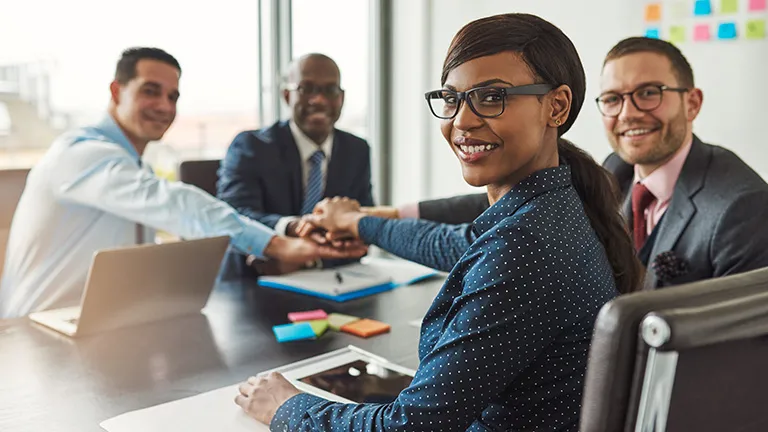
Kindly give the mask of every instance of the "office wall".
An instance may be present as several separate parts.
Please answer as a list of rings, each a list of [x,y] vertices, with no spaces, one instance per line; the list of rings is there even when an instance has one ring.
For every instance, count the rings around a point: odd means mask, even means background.
[[[611,152],[603,131],[599,112],[592,101],[599,92],[599,77],[604,56],[614,43],[625,37],[642,34],[644,30],[643,16],[644,0],[591,0],[587,2],[568,0],[394,0],[393,83],[393,204],[400,204],[425,198],[454,195],[475,190],[463,181],[458,161],[440,134],[438,121],[429,114],[423,93],[440,87],[439,78],[443,59],[452,37],[461,26],[476,18],[504,12],[523,12],[536,14],[554,23],[571,38],[578,49],[587,74],[587,100],[574,127],[565,135],[601,161]],[[768,96],[768,82],[763,78],[768,67],[768,42],[738,43],[682,44],[681,48],[693,64],[698,85],[704,89],[705,103],[700,119],[694,124],[694,129],[704,140],[730,147],[768,179],[768,158],[761,126],[768,114],[763,102]],[[704,56],[710,53],[715,54],[715,61]]]

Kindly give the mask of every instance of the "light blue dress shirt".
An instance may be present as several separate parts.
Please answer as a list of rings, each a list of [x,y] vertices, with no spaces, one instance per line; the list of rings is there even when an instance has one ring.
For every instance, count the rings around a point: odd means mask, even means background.
[[[113,119],[108,114],[100,123],[65,134],[58,138],[36,166],[31,170],[12,222],[3,274],[0,283],[0,318],[20,317],[35,311],[78,305],[93,255],[98,250],[136,244],[138,223],[145,226],[144,239],[152,239],[156,228],[188,239],[227,235],[232,238],[232,246],[247,254],[262,257],[264,249],[275,233],[266,226],[238,214],[232,207],[195,187],[178,182],[167,181],[154,175],[148,167],[142,167],[139,155]]]

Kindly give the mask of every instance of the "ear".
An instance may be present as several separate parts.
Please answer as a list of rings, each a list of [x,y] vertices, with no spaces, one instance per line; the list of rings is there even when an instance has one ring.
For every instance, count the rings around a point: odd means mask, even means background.
[[[562,85],[551,91],[549,95],[550,106],[550,110],[548,118],[548,124],[550,127],[557,128],[565,124],[568,119],[572,102],[572,92],[569,86],[566,85]]]
[[[283,98],[285,103],[290,106],[290,91],[286,89],[283,89],[282,92]]]
[[[690,122],[694,121],[698,115],[701,109],[703,102],[703,93],[699,88],[694,88],[688,92],[687,103],[687,120]]]
[[[114,104],[118,104],[120,99],[120,95],[121,85],[116,81],[112,81],[110,85],[110,87],[111,99]]]

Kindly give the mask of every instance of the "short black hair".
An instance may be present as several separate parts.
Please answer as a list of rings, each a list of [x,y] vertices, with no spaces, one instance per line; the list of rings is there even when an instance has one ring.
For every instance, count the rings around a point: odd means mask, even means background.
[[[162,49],[150,47],[132,47],[123,51],[121,57],[117,63],[114,79],[121,84],[125,84],[137,76],[137,72],[136,67],[138,62],[143,59],[149,59],[163,62],[174,67],[181,73],[181,68],[179,62],[171,55]]]
[[[643,52],[650,52],[662,55],[669,59],[674,73],[679,81],[679,85],[688,88],[694,88],[694,76],[692,68],[690,64],[681,51],[673,44],[663,40],[645,37],[632,37],[621,40],[613,47],[606,56],[604,66],[610,61],[631,54]]]

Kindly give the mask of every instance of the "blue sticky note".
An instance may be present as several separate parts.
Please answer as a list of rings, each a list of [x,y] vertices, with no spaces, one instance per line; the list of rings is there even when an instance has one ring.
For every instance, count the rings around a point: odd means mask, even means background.
[[[647,28],[646,31],[645,36],[649,38],[659,39],[660,37],[660,32],[658,28]]]
[[[278,342],[284,342],[301,340],[314,339],[316,335],[311,325],[307,322],[303,322],[299,323],[273,326],[273,331]]]
[[[694,7],[694,15],[699,16],[712,15],[712,6],[710,0],[696,0]]]
[[[737,39],[737,28],[735,23],[731,22],[727,22],[719,24],[717,34],[718,39],[726,40]]]

